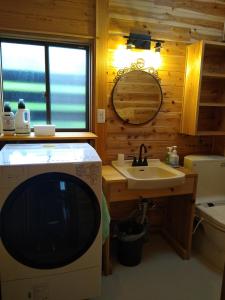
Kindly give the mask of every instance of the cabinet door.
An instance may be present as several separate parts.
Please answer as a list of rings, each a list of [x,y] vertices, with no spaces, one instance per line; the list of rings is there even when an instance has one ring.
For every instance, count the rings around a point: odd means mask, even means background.
[[[75,177],[67,174],[54,172],[42,174],[31,178],[21,184],[9,195],[4,204],[0,215],[1,237],[3,244],[10,255],[23,264],[34,268],[45,269],[60,267],[64,266],[74,261],[84,254],[92,244],[95,239],[99,229],[101,217],[99,202],[94,192],[86,183]]]

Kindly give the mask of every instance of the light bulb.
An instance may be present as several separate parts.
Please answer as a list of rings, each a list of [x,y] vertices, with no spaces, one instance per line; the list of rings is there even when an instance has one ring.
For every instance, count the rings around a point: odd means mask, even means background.
[[[141,51],[136,49],[132,50],[133,49],[126,49],[126,46],[122,45],[120,45],[114,52],[114,57],[113,66],[118,69],[123,69],[127,67],[129,68],[132,64],[133,63],[137,63],[138,59],[142,59],[144,62],[144,68],[153,68],[157,70],[161,65],[161,61],[162,63],[160,52],[156,52],[152,50],[141,50]]]
[[[162,62],[162,61],[161,57],[160,52],[154,52],[153,55],[154,53],[154,57],[152,61],[152,67],[157,70],[161,66]]]
[[[114,55],[113,66],[118,69],[122,69],[131,65],[132,61],[132,53],[130,49],[126,49],[126,46],[120,45],[119,45],[117,49],[114,51]]]

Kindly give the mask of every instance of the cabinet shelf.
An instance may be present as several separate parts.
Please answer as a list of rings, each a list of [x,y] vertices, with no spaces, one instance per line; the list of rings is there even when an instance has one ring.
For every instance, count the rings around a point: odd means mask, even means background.
[[[225,80],[225,74],[221,73],[209,72],[203,72],[202,75],[204,77],[220,78],[224,78]]]
[[[225,72],[221,71],[225,69],[225,43],[199,41],[187,47],[187,52],[186,69],[187,71],[185,81],[184,96],[184,100],[182,116],[181,133],[189,134],[191,135],[220,136],[225,135]]]
[[[203,102],[199,104],[199,106],[204,107],[225,107],[225,103],[215,102]]]
[[[223,136],[225,135],[225,131],[198,131],[197,134],[199,136]]]

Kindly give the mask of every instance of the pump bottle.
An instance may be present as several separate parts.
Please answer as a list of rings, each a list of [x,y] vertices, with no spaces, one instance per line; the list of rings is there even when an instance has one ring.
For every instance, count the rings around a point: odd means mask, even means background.
[[[4,105],[4,112],[2,114],[2,124],[3,134],[6,135],[14,135],[15,131],[15,118],[14,114],[11,110],[11,108],[8,102],[7,101]]]
[[[171,166],[176,167],[180,166],[179,165],[179,157],[177,153],[177,146],[173,146],[172,148],[172,152],[170,156],[170,162]]]
[[[15,126],[16,134],[30,134],[30,113],[29,109],[26,109],[25,104],[23,99],[19,99],[18,106],[18,110],[15,115]]]
[[[172,147],[167,147],[168,151],[166,154],[165,161],[166,164],[170,164],[170,157],[172,153]]]

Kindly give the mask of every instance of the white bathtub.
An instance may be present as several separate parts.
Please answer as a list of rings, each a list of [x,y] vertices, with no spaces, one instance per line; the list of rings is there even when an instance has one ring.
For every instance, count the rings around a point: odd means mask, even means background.
[[[225,201],[223,202],[215,203],[211,202],[216,206],[209,207],[207,203],[196,205],[196,216],[201,220],[200,224],[197,229],[193,236],[193,246],[194,250],[200,254],[212,265],[219,270],[223,271],[225,260]]]

